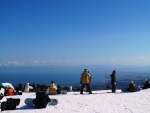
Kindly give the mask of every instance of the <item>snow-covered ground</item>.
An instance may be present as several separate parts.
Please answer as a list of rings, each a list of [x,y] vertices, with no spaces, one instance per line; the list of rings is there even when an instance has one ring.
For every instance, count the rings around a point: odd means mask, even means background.
[[[54,106],[48,106],[44,109],[35,109],[34,106],[28,106],[24,104],[24,100],[29,97],[31,98],[35,98],[35,93],[23,93],[23,95],[19,96],[20,95],[14,96],[12,97],[15,98],[20,98],[21,100],[19,106],[17,106],[16,110],[7,111],[3,111],[3,113],[150,113],[150,89],[145,89],[147,90],[141,90],[140,92],[128,93],[122,93],[121,90],[117,90],[117,92],[112,94],[110,90],[105,90],[93,91],[93,94],[87,94],[85,91],[85,94],[81,95],[80,96],[79,92],[68,92],[68,94],[66,95],[49,95],[50,98],[54,98],[58,99],[58,105]],[[4,100],[9,97],[4,97],[3,100]]]

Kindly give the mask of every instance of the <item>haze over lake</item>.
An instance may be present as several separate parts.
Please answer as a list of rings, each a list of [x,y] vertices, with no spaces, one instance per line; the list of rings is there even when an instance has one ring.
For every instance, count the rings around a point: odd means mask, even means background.
[[[92,77],[92,82],[103,82],[110,79],[109,76],[112,72],[115,69],[117,73],[116,76],[119,80],[121,78],[128,79],[128,78],[133,76],[133,78],[138,77],[136,78],[142,79],[147,77],[150,76],[150,69],[147,65],[147,67],[139,67],[131,66],[133,67],[128,66],[118,65],[98,65],[86,66],[82,65],[76,66],[67,66],[61,65],[63,66],[6,66],[0,67],[0,78],[1,76],[0,82],[9,82],[13,84],[23,83],[24,84],[28,82],[31,83],[36,83],[45,84],[49,85],[53,79],[53,82],[54,80],[56,84],[77,84],[80,82],[80,78],[81,74],[85,68],[89,70]]]

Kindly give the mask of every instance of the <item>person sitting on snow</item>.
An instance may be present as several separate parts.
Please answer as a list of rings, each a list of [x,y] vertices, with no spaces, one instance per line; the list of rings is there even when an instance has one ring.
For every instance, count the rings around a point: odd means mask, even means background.
[[[136,92],[136,86],[132,80],[129,84],[129,88],[126,89],[130,92]]]
[[[27,93],[29,93],[30,89],[34,89],[33,88],[31,85],[30,87],[28,82],[25,87],[25,88],[24,92]]]
[[[42,91],[38,91],[36,94],[36,98],[34,100],[33,98],[33,103],[37,109],[43,108],[47,108],[46,107],[48,103],[49,101],[50,103],[50,98],[49,97],[46,93]]]
[[[46,92],[46,94],[53,95],[57,94],[57,88],[54,83],[53,81],[52,81],[50,86],[48,88]]]
[[[61,86],[59,85],[57,85],[57,91],[56,89],[58,95],[59,94],[61,93]]]
[[[144,86],[143,85],[142,89],[146,89],[149,88],[149,80],[146,79],[145,82],[144,84],[143,82]]]
[[[14,95],[14,90],[12,88],[8,88],[6,92],[7,97],[8,96],[10,96]]]
[[[9,87],[10,88],[14,90],[14,88],[11,83],[2,83],[2,85],[5,89],[6,91]]]
[[[5,95],[9,96],[16,95],[16,92],[14,88],[11,83],[2,83],[2,85],[5,90],[4,96]]]

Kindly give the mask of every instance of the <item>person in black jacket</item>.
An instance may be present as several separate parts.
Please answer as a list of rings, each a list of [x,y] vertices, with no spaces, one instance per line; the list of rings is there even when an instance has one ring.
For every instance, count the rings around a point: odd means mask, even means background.
[[[49,101],[50,103],[50,98],[49,97],[45,92],[41,91],[40,91],[36,93],[36,97],[33,101],[33,103],[36,107],[38,109],[42,108],[46,108],[46,107],[48,103]]]
[[[148,81],[146,78],[145,83],[143,83],[144,87],[143,85],[142,89],[146,89],[149,88],[149,79]]]
[[[111,78],[112,89],[112,93],[115,93],[116,91],[116,76],[115,78],[116,71],[114,70],[110,76]]]

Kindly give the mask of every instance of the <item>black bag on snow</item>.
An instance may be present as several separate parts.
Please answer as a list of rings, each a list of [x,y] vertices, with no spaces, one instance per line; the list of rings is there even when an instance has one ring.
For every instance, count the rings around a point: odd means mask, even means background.
[[[1,111],[10,110],[15,110],[16,108],[16,103],[12,102],[2,102],[1,105]]]

